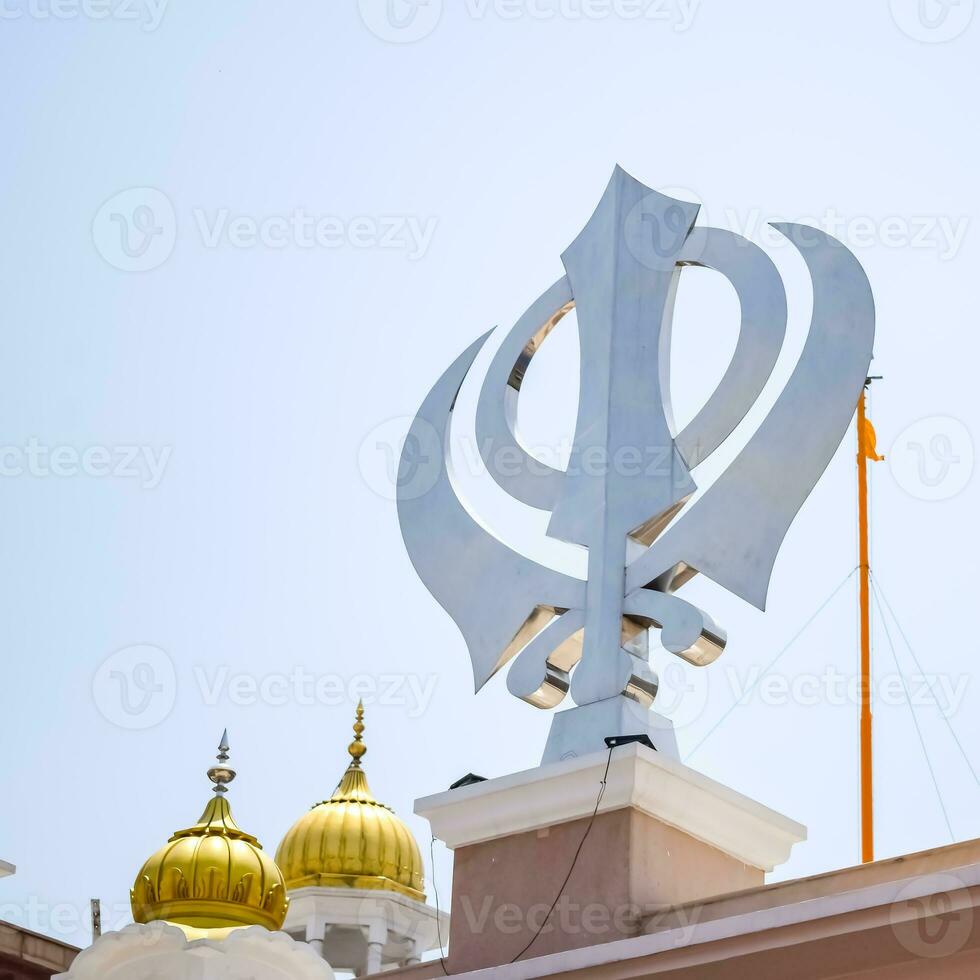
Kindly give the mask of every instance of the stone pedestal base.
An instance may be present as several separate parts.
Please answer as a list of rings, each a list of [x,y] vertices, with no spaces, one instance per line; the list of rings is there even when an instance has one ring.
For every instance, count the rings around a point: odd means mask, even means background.
[[[523,959],[640,934],[649,918],[668,907],[764,884],[764,873],[787,859],[793,844],[806,838],[806,828],[642,745],[631,744],[612,750],[545,766],[419,800],[415,812],[430,820],[434,834],[455,851],[449,959],[451,973],[501,965],[510,961],[534,938]],[[591,820],[608,762],[608,776],[596,816]],[[561,889],[581,844],[581,851],[566,885]]]

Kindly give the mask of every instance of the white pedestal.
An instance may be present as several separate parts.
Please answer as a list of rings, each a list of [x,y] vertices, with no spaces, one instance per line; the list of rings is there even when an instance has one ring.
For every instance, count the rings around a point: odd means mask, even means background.
[[[599,814],[630,807],[765,872],[787,861],[793,845],[806,839],[806,827],[674,760],[636,743],[614,749]],[[429,821],[434,835],[452,849],[548,827],[589,816],[595,808],[608,753],[601,752],[466,786],[416,800],[415,813]]]
[[[415,812],[429,820],[434,834],[455,851],[449,966],[451,972],[497,966],[510,961],[539,930],[541,920],[557,897],[581,844],[581,848],[558,907],[526,955],[533,956],[624,938],[639,933],[645,919],[670,907],[764,884],[764,874],[787,860],[794,844],[805,839],[807,828],[645,746],[635,743],[602,752],[459,788],[416,801]],[[608,761],[608,774],[597,812],[596,805]]]

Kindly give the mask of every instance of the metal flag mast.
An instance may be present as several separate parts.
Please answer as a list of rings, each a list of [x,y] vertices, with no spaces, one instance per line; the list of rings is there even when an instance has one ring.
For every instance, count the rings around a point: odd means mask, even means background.
[[[871,690],[870,576],[868,488],[867,464],[869,460],[879,461],[885,458],[877,454],[875,430],[866,415],[866,392],[873,380],[879,380],[880,376],[869,376],[860,394],[857,409],[857,435],[859,567],[860,671],[860,748],[861,844],[862,864],[874,861],[873,770],[873,734]]]

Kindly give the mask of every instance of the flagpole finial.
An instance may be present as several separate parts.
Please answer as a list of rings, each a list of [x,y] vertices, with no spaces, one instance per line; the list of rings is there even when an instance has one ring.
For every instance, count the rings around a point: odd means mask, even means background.
[[[227,793],[227,785],[233,781],[237,775],[236,771],[226,764],[230,758],[229,753],[228,733],[226,728],[223,733],[219,744],[217,758],[218,765],[211,767],[207,773],[208,777],[215,785],[214,792],[219,795]]]
[[[363,722],[364,712],[363,701],[359,700],[356,710],[356,716],[353,728],[355,735],[354,741],[349,744],[348,751],[352,758],[351,766],[355,768],[360,768],[360,761],[368,749],[363,742],[363,733],[365,726]]]

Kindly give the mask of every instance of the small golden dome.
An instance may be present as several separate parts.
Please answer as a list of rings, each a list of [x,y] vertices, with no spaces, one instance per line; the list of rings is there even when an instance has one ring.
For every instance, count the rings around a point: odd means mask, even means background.
[[[367,750],[362,741],[364,706],[359,703],[354,727],[355,737],[348,750],[352,760],[336,790],[329,800],[317,804],[296,822],[283,839],[276,853],[276,862],[282,870],[289,891],[310,886],[339,887],[394,891],[420,901],[425,901],[422,859],[418,845],[410,831],[391,809],[373,797],[360,761]]]
[[[161,920],[199,929],[215,929],[259,925],[273,931],[280,929],[285,919],[288,902],[282,873],[254,836],[247,834],[236,825],[225,796],[226,786],[235,776],[235,771],[227,767],[227,736],[226,732],[219,748],[219,765],[209,770],[208,775],[216,785],[214,796],[195,825],[175,833],[166,844],[146,861],[139,873],[130,895],[135,922],[144,923]]]

